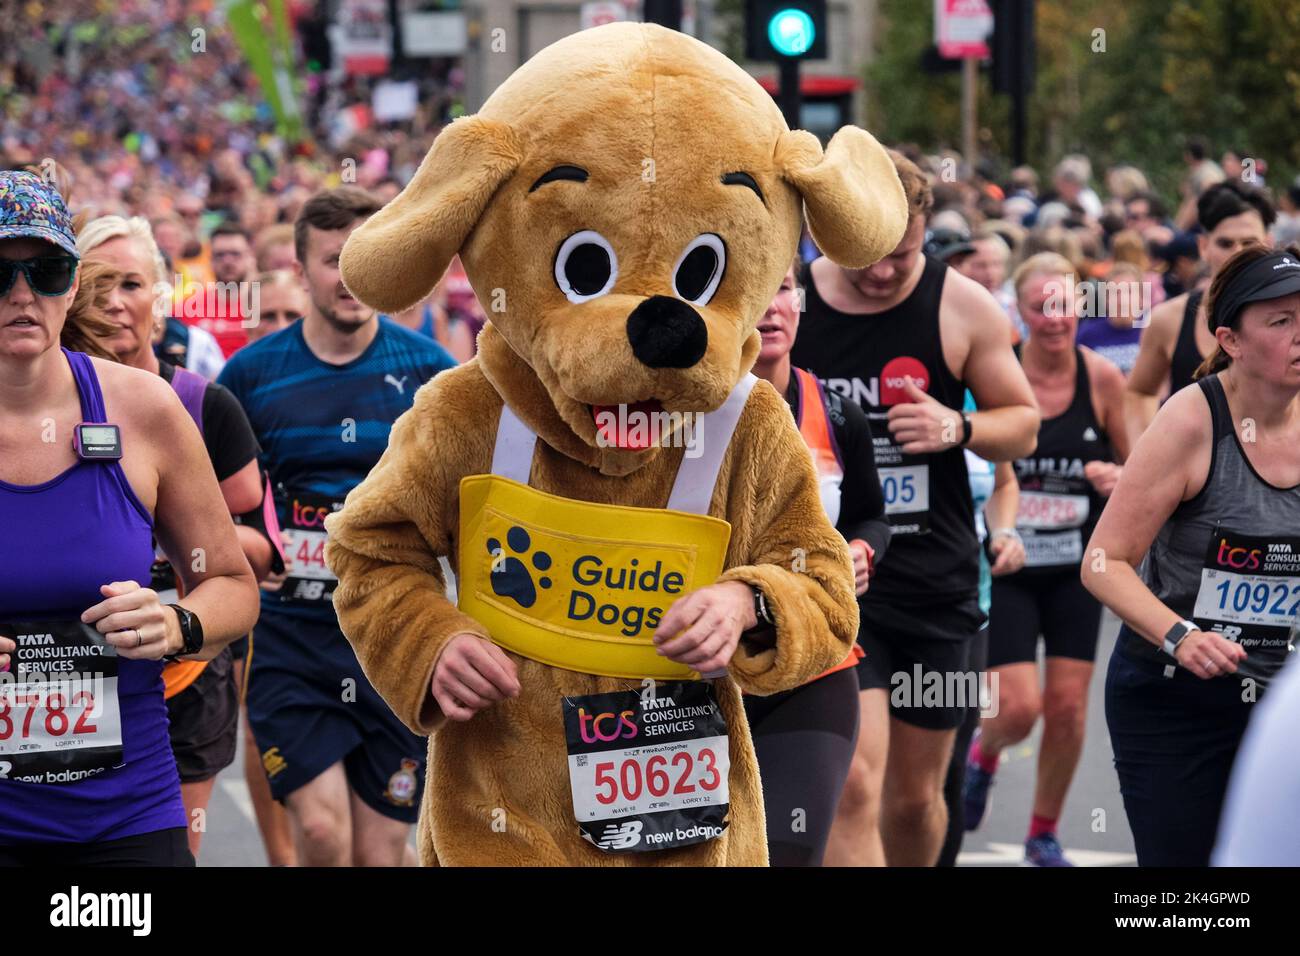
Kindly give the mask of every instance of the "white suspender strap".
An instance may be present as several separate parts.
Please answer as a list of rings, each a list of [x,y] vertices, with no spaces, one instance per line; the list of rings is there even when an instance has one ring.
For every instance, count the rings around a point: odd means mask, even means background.
[[[503,404],[498,425],[491,469],[494,474],[528,485],[537,436],[513,411],[508,404]]]
[[[707,514],[724,455],[757,377],[748,373],[734,389],[721,407],[702,416],[695,427],[702,453],[696,458],[682,458],[667,506],[669,509],[702,515]],[[508,404],[503,404],[498,424],[491,473],[528,485],[537,436],[518,417]]]
[[[667,507],[672,510],[707,515],[723,458],[752,389],[758,380],[752,373],[746,375],[736,386],[721,407],[702,416],[696,426],[696,440],[702,453],[696,458],[682,457]]]

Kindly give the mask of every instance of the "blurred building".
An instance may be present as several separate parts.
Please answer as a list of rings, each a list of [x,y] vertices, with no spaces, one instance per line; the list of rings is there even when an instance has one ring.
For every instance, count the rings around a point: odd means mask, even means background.
[[[468,40],[465,63],[466,110],[474,112],[498,85],[535,52],[586,25],[619,14],[628,19],[639,19],[641,4],[635,0],[589,3],[572,0],[478,0],[465,4]],[[861,84],[862,69],[873,47],[876,0],[830,0],[829,60],[803,63],[804,127],[825,135],[847,122],[862,122],[864,105]],[[683,30],[737,56],[744,46],[739,17],[727,15],[727,7],[743,9],[743,2],[728,4],[712,0],[684,0]],[[775,64],[742,64],[771,91],[775,91]]]

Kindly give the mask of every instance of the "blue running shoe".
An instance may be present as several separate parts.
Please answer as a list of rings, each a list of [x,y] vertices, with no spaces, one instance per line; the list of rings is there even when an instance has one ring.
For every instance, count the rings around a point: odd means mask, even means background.
[[[988,807],[990,791],[994,775],[984,770],[975,762],[968,757],[962,791],[964,822],[964,828],[968,833],[976,830],[980,825]]]
[[[1055,834],[1046,833],[1028,840],[1025,845],[1025,865],[1041,867],[1074,867],[1064,856],[1062,848]]]

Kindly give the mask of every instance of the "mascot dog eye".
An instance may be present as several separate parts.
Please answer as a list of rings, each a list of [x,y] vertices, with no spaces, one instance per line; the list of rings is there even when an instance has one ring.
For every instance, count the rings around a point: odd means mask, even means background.
[[[556,256],[554,270],[556,283],[571,303],[579,304],[604,295],[610,291],[618,275],[617,256],[608,240],[593,230],[583,230],[568,237],[561,245]]]
[[[706,234],[698,237],[687,246],[674,268],[673,278],[674,290],[679,297],[693,304],[706,305],[713,297],[723,276],[726,266],[726,248],[722,238],[713,234]]]

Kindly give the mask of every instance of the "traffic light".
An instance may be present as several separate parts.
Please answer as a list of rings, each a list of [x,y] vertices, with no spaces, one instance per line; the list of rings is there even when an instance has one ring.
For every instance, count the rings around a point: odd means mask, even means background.
[[[1032,0],[994,0],[991,4],[994,15],[994,29],[991,40],[993,90],[998,93],[1027,94],[1033,90],[1035,75],[1035,44],[1034,5]]]
[[[657,24],[680,31],[682,26],[683,12],[683,0],[644,0],[643,11],[644,22]]]
[[[827,0],[746,0],[746,58],[755,61],[779,61],[789,59],[825,59],[827,55]]]

